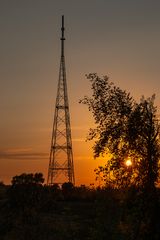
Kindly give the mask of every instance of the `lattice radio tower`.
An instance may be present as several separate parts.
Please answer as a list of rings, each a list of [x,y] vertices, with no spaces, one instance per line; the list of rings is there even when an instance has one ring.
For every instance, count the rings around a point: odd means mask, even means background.
[[[52,137],[51,142],[50,157],[49,162],[48,175],[47,184],[50,185],[57,183],[61,185],[65,182],[70,182],[75,184],[74,171],[73,159],[72,146],[71,129],[70,124],[70,120],[69,107],[67,90],[66,75],[65,65],[64,46],[65,37],[64,36],[64,16],[62,16],[61,39],[61,55],[59,75],[57,94],[55,108],[53,127]]]

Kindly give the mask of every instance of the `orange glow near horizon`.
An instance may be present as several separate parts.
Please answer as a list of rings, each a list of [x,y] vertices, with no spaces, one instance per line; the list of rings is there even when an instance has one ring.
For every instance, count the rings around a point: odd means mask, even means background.
[[[52,130],[53,129],[49,128],[45,131],[37,132],[35,136],[30,135],[30,145],[28,141],[25,144],[23,141],[19,142],[19,136],[17,135],[14,136],[15,140],[12,144],[12,148],[10,145],[0,156],[1,162],[1,170],[0,181],[2,181],[6,184],[10,184],[12,177],[16,175],[20,175],[22,173],[29,173],[42,172],[46,181],[47,178],[49,161],[49,155],[51,136]],[[86,141],[86,137],[88,132],[89,127],[87,128],[86,124],[88,121],[88,126],[93,126],[93,123],[89,120],[89,116],[85,120],[85,124],[83,120],[80,122],[86,126],[84,127],[72,127],[72,136],[73,152],[74,162],[75,178],[76,186],[80,186],[81,184],[89,186],[91,184],[97,185],[94,169],[103,164],[104,160],[94,159],[92,147],[94,143],[93,141]],[[25,140],[29,137],[25,134]],[[84,108],[86,112],[88,111]]]

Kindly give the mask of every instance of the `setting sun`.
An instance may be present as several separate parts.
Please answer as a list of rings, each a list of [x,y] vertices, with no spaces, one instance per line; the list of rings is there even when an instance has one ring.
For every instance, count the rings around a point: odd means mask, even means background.
[[[128,168],[129,167],[133,164],[132,163],[131,159],[127,159],[125,162],[125,164]]]

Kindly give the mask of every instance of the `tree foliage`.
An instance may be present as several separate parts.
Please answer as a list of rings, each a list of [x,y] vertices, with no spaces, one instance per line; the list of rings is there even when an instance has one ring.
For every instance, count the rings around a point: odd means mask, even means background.
[[[108,160],[104,168],[100,167],[96,174],[98,174],[103,171],[104,173],[105,180],[115,186],[126,186],[135,185],[141,187],[150,186],[154,186],[158,178],[158,163],[160,155],[160,125],[157,119],[157,109],[154,105],[155,96],[145,99],[143,96],[138,104],[130,95],[130,94],[116,86],[111,82],[109,80],[107,76],[101,78],[97,74],[93,73],[86,76],[91,81],[92,97],[85,96],[80,102],[88,106],[89,111],[91,111],[95,122],[95,128],[89,131],[88,139],[90,140],[94,139],[95,143],[93,147],[94,157],[98,157],[101,155],[109,156],[105,154],[109,154],[112,156]],[[129,158],[132,160],[132,166],[126,167],[125,160]]]
[[[10,204],[21,209],[30,206],[35,206],[37,205],[37,201],[41,198],[42,188],[44,180],[43,175],[42,173],[38,173],[32,174],[33,173],[26,174],[28,173],[22,173],[24,174],[14,176],[12,179],[12,185],[10,186],[8,190],[8,194],[10,202]]]
[[[34,173],[36,174],[31,173],[27,174],[28,173],[22,173],[24,174],[14,176],[12,179],[12,184],[13,186],[17,185],[21,185],[36,184],[43,184],[44,180],[43,175],[42,173]]]

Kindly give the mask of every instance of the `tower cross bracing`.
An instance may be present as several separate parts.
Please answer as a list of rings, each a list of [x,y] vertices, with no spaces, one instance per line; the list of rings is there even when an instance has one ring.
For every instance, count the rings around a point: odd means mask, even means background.
[[[69,108],[67,88],[66,75],[65,63],[64,48],[64,43],[65,39],[64,34],[64,16],[62,16],[61,39],[61,53],[60,66],[58,84],[56,101],[53,125],[50,154],[49,161],[47,184],[50,185],[57,183],[58,184],[62,184],[65,182],[70,182],[75,184],[74,171],[73,159],[72,144],[71,132],[70,119]]]

